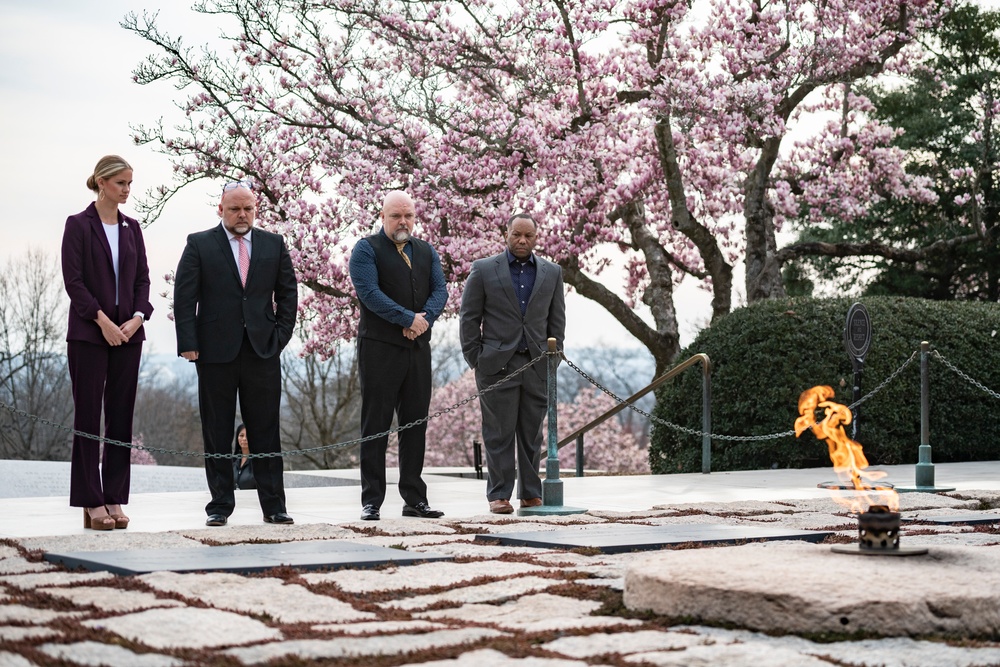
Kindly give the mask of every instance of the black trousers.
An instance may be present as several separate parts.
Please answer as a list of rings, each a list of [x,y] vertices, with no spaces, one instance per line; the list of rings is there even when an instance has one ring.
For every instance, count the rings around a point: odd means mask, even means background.
[[[281,375],[279,354],[266,359],[258,357],[245,333],[241,348],[235,360],[225,363],[211,363],[197,362],[200,407],[205,453],[233,453],[232,444],[235,433],[236,405],[238,399],[251,453],[281,452],[279,424],[281,391]],[[252,459],[260,506],[266,516],[286,511],[281,456]],[[235,507],[233,459],[207,458],[205,464],[207,480],[212,499],[206,507],[206,514],[221,514],[228,517]]]
[[[431,386],[431,360],[429,343],[421,340],[411,348],[391,344],[371,339],[358,338],[359,375],[362,393],[362,437],[384,432],[390,428],[394,413],[400,426],[427,416],[430,402]],[[426,485],[421,478],[425,448],[426,423],[398,432],[399,454],[399,492],[405,504],[412,506],[426,501]],[[362,443],[360,450],[360,465],[362,488],[362,505],[381,507],[386,495],[386,451],[388,444],[388,435]]]

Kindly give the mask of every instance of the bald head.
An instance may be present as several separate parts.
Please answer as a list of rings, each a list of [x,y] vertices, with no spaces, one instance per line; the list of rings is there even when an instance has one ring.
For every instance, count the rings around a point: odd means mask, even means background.
[[[415,223],[415,206],[411,197],[405,191],[389,191],[384,198],[380,218],[386,235],[396,243],[403,243],[410,239]]]
[[[247,188],[240,187],[224,191],[219,206],[219,214],[226,229],[231,233],[238,236],[242,236],[248,233],[252,229],[255,218],[257,198],[253,191]]]

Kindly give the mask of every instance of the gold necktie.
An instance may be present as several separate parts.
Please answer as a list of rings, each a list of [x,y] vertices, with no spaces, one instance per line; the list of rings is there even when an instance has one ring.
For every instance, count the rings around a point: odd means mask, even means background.
[[[405,254],[404,250],[405,242],[401,243],[395,243],[397,250],[403,259],[406,263],[408,267],[412,269],[412,265],[409,257]]]

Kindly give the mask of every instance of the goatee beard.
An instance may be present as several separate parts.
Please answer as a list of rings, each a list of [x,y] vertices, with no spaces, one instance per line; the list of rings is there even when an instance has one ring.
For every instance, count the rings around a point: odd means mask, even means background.
[[[400,229],[395,232],[393,236],[393,240],[397,243],[404,243],[410,239],[410,233],[405,229]]]

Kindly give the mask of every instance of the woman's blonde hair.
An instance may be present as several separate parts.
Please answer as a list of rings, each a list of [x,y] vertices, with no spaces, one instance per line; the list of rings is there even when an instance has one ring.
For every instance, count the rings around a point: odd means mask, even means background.
[[[107,179],[125,170],[132,170],[131,165],[121,157],[116,155],[108,155],[101,158],[96,165],[93,173],[87,180],[87,188],[94,192],[99,192],[99,187],[97,181],[100,178]]]

